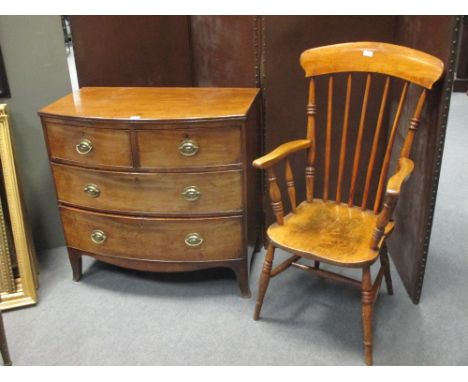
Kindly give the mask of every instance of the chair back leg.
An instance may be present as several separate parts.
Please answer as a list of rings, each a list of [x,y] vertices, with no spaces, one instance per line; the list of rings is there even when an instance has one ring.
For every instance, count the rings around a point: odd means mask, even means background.
[[[263,301],[271,276],[272,265],[274,256],[275,247],[270,243],[268,246],[259,282],[259,286],[256,305],[254,315],[254,320],[258,320],[260,316],[261,306],[262,308]]]
[[[380,251],[380,260],[381,264],[384,269],[384,275],[388,294],[393,296],[393,289],[391,276],[390,269],[390,265],[386,243],[385,240]]]

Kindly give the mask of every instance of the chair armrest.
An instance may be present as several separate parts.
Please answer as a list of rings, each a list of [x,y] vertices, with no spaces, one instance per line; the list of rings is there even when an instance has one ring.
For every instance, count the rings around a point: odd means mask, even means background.
[[[398,162],[398,169],[394,175],[389,179],[386,192],[397,197],[400,193],[401,187],[413,171],[414,167],[414,163],[411,159],[407,158],[400,158]]]
[[[410,158],[403,157],[398,160],[398,169],[394,175],[388,181],[384,203],[382,210],[377,218],[376,225],[370,244],[371,249],[377,250],[380,246],[383,237],[385,233],[385,228],[389,222],[393,213],[393,211],[398,200],[400,193],[401,187],[414,169],[414,163]]]
[[[311,144],[311,140],[304,139],[302,140],[297,140],[288,142],[281,145],[269,153],[253,161],[253,166],[259,169],[264,169],[270,167],[285,157],[297,151],[309,148]]]

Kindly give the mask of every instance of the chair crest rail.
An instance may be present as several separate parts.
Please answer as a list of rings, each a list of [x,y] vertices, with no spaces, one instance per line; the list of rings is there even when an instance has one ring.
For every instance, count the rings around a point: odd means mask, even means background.
[[[300,57],[300,62],[307,77],[316,76],[324,74],[344,72],[370,72],[386,74],[406,80],[431,90],[433,85],[440,77],[444,68],[442,61],[433,56],[421,51],[407,47],[378,42],[354,42],[331,45],[309,49],[303,52]]]

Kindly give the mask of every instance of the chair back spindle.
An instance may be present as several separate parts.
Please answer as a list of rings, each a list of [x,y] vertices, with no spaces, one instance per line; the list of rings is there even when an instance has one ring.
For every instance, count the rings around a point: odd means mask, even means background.
[[[330,168],[331,146],[332,118],[333,112],[333,75],[330,75],[328,82],[328,95],[327,118],[326,134],[325,155],[325,160],[324,183],[323,200],[328,202],[328,193],[330,177]]]
[[[343,174],[346,156],[346,152],[347,138],[349,122],[349,114],[350,104],[352,85],[352,75],[348,74],[347,80],[346,93],[344,114],[342,130],[342,136],[340,150],[340,157],[338,173],[338,177],[336,195],[336,203],[339,204],[341,203],[342,193],[342,186]]]
[[[363,199],[362,197],[361,209],[365,210],[366,209],[369,193],[370,185],[373,173],[376,157],[378,147],[378,143],[385,109],[386,105],[389,87],[390,82],[390,78],[387,76],[385,83],[381,102],[378,117],[373,139],[370,157],[367,169]]]
[[[307,139],[311,140],[311,145],[307,152],[307,164],[305,173],[306,181],[306,199],[309,203],[313,201],[314,187],[315,168],[316,148],[316,111],[317,113],[316,106],[315,83],[314,78],[311,78],[309,84],[309,94],[307,108]]]
[[[276,176],[272,167],[267,168],[267,173],[269,185],[269,194],[272,206],[273,211],[275,215],[277,223],[283,225],[284,212],[280,189],[278,185]]]
[[[289,198],[292,212],[295,213],[296,211],[296,193],[294,180],[292,171],[290,161],[289,159],[286,159],[285,164],[285,177]]]
[[[351,184],[349,193],[348,206],[351,207],[354,205],[354,199],[356,187],[356,182],[359,166],[364,128],[370,89],[372,75],[368,72],[366,79],[365,90],[362,105],[359,124],[358,133],[355,150],[354,157],[352,173],[351,178]]]
[[[373,211],[376,215],[379,211],[380,205],[383,195],[383,190],[388,173],[389,166],[390,162],[391,154],[396,135],[397,130],[400,120],[401,115],[406,98],[407,93],[409,85],[409,81],[405,81],[403,86],[398,105],[390,132],[386,149],[381,170],[378,185]]]

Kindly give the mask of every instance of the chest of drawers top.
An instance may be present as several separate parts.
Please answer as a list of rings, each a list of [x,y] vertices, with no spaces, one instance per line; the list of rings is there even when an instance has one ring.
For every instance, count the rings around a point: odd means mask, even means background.
[[[106,121],[139,123],[153,122],[198,121],[222,119],[244,119],[259,89],[247,88],[191,88],[117,87],[85,87],[62,98],[42,109],[39,114],[43,116],[78,119],[83,121],[106,122]]]

